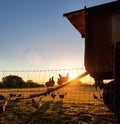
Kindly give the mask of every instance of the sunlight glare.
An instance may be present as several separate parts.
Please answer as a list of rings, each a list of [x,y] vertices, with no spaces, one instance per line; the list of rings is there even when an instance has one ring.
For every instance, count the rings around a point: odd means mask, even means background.
[[[74,72],[70,72],[69,75],[69,80],[71,80],[77,77],[77,74]]]

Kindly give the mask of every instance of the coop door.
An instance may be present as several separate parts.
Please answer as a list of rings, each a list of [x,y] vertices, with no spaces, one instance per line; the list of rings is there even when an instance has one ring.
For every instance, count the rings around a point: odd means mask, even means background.
[[[115,42],[113,43],[120,41],[120,13],[116,15],[113,15],[112,18],[112,42]]]

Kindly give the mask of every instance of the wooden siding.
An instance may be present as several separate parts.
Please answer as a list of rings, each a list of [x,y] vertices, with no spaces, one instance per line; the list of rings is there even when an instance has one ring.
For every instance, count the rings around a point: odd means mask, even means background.
[[[120,11],[120,1],[114,1],[116,2],[112,2],[105,4],[77,11],[65,14],[64,14],[78,31],[80,32],[83,37],[85,37],[85,67],[86,69],[90,74],[93,78],[102,79],[113,79],[114,77],[114,56],[115,42],[112,42],[112,41],[120,38],[120,30],[118,29],[120,25],[119,21]],[[117,20],[115,20],[113,19],[113,15],[118,17]],[[117,31],[117,34],[114,32]]]
[[[97,13],[93,11],[94,12],[88,12],[86,23],[86,31],[85,48],[85,65],[86,69],[91,75],[92,76],[96,78],[102,78],[106,79],[113,78],[114,59],[114,44],[112,43],[111,36],[111,18],[109,14],[107,13]]]

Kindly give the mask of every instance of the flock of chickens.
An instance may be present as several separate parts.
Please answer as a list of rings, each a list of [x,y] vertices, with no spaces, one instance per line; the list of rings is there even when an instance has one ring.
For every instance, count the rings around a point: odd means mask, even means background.
[[[59,76],[57,83],[58,85],[62,85],[63,83],[68,81],[69,77],[69,73],[68,72],[66,76],[62,76],[60,73]],[[46,87],[49,87],[54,86],[55,83],[53,75],[50,79],[49,77],[49,81],[45,83]]]
[[[32,100],[32,107],[36,108],[36,110],[39,109],[42,104],[43,101],[42,100],[43,97],[41,97],[37,100],[36,101],[33,97]],[[64,99],[65,95],[67,95],[67,93],[66,92],[61,94],[61,93],[58,92],[59,97],[60,99]],[[53,100],[54,100],[57,95],[54,91],[53,93],[49,94]]]
[[[6,98],[2,95],[0,95],[0,115],[4,112],[9,100],[11,100],[12,97],[16,97],[17,98],[22,96],[22,94],[20,94],[16,95],[15,93],[11,93],[10,95],[9,93],[9,98]],[[66,76],[62,76],[60,73],[59,76],[57,83],[58,85],[62,85],[63,83],[68,81],[69,79],[69,74],[68,72]],[[36,108],[37,109],[40,107],[42,103],[42,98],[44,97],[40,97],[37,101],[35,98],[32,98],[32,107]],[[53,75],[52,78],[49,78],[49,81],[45,83],[45,85],[48,89],[46,90],[49,90],[49,86],[50,87],[54,86],[55,83]],[[54,92],[50,93],[52,94],[49,93],[49,94],[53,100],[55,98],[57,94]],[[58,91],[59,98],[63,99],[64,97],[67,93],[59,93]],[[45,96],[48,94],[44,94]]]
[[[49,91],[52,89],[48,87],[50,87],[54,86],[55,83],[53,75],[50,79],[49,77],[49,82],[48,80],[45,84],[48,89],[47,88],[48,93],[44,94],[44,96],[50,95],[52,99],[56,99],[54,98],[58,95],[54,92],[51,93],[51,95]],[[69,80],[69,74],[68,72],[66,76],[62,76],[60,73],[59,76],[57,83],[59,85],[61,85]],[[42,102],[42,97],[40,97],[39,100],[34,100],[36,99],[32,98],[32,107],[36,108],[37,109],[41,106]],[[63,99],[65,96],[66,95],[67,95],[66,91],[65,93],[59,93],[58,91],[59,98]]]
[[[113,92],[109,92],[112,91],[109,89],[114,88],[114,81],[112,81],[109,83],[104,85],[103,92],[103,93],[100,97],[108,107],[109,109],[113,111],[113,107],[112,103],[113,99]],[[49,95],[53,100],[54,100],[57,95],[58,95],[60,99],[62,99],[67,95],[66,91],[65,93],[59,93],[61,92],[55,93],[53,90],[51,93],[52,85],[53,87],[55,83],[53,75],[50,79],[49,77],[49,81],[46,82],[45,85],[47,88],[48,93],[47,91],[44,95],[45,96]],[[15,95],[17,94],[11,93],[13,94],[9,94],[9,98],[6,98],[2,95],[0,95],[0,114],[4,112],[7,104],[9,100],[11,100],[12,97],[20,98],[23,95],[21,94]],[[57,83],[58,85],[62,85],[63,84],[69,80],[69,74],[68,72],[66,76],[62,76],[60,73],[59,76]],[[32,107],[33,107],[37,109],[40,107],[42,103],[42,98],[44,97],[40,97],[37,101],[36,99],[31,97],[32,101]],[[99,99],[98,96],[97,97],[94,93],[93,95],[94,99]]]

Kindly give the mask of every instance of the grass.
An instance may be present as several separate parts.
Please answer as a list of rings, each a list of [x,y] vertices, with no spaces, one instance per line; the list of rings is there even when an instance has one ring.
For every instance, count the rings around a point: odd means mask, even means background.
[[[114,124],[115,120],[115,115],[109,111],[109,109],[105,106],[101,98],[95,99],[93,97],[93,93],[94,93],[98,96],[98,98],[101,93],[101,91],[95,91],[95,90],[92,86],[85,88],[87,87],[81,86],[68,86],[66,87],[61,89],[55,92],[57,95],[55,99],[52,99],[50,95],[44,96],[43,97],[43,102],[41,107],[37,110],[34,107],[33,109],[31,99],[23,99],[19,101],[10,100],[7,105],[6,110],[5,112],[1,114],[1,117],[0,124],[106,124],[104,123],[110,124]],[[23,93],[23,97],[25,97],[31,93],[37,93],[36,92],[34,88],[34,92],[30,90],[30,93],[27,89],[26,92],[20,91]],[[64,99],[60,99],[58,94],[62,92],[63,93],[68,93],[66,94]],[[6,94],[5,92],[6,98],[8,94],[9,94],[9,90]],[[44,90],[40,89],[39,91],[40,93]],[[13,92],[12,89],[10,92]],[[1,93],[4,95],[4,92]]]

